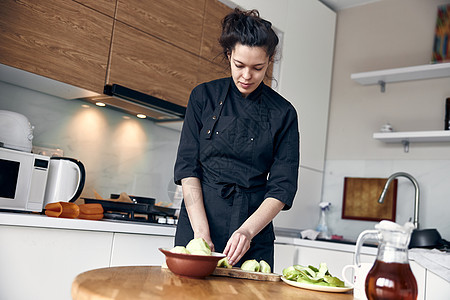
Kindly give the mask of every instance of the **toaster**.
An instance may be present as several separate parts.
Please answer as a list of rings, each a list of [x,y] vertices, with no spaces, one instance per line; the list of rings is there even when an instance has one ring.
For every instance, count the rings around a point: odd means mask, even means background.
[[[5,148],[27,152],[31,152],[32,148],[33,131],[34,127],[30,123],[27,118],[23,115],[12,111],[0,110],[0,146]]]

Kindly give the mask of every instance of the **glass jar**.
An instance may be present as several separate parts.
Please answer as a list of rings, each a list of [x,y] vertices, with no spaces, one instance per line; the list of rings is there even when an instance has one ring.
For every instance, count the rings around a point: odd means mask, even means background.
[[[369,300],[378,299],[390,300],[409,299],[413,300],[417,299],[418,292],[417,283],[409,264],[408,253],[408,247],[412,231],[415,226],[411,223],[407,223],[403,226],[389,221],[382,221],[375,226],[376,230],[367,230],[361,233],[357,241],[355,258],[357,266],[359,263],[359,258],[360,248],[365,240],[370,238],[378,240],[378,249],[376,261],[367,276],[365,283],[365,289],[366,295]]]

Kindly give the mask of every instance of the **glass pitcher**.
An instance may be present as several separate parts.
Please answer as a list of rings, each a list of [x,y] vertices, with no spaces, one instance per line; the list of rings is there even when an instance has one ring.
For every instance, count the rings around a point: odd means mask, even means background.
[[[403,226],[390,221],[383,220],[375,226],[376,230],[368,230],[364,231],[359,235],[356,246],[355,261],[356,266],[360,264],[360,253],[361,247],[366,239],[374,239],[378,241],[378,249],[376,261],[367,276],[365,283],[365,289],[366,295],[369,300],[376,299],[384,299],[388,300],[392,299],[399,300],[397,299],[413,300],[417,299],[418,292],[416,280],[410,268],[408,257],[408,247],[411,235],[414,225],[408,222]]]

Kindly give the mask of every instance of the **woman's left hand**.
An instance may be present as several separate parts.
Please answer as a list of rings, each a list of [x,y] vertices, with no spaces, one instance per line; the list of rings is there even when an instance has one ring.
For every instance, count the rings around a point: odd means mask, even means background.
[[[237,263],[249,249],[251,240],[250,235],[243,232],[236,230],[232,235],[228,241],[224,251],[224,253],[227,257],[230,264],[233,265]]]

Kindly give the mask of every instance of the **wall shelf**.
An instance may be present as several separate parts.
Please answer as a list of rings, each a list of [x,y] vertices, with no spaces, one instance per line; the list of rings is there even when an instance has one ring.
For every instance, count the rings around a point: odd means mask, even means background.
[[[409,142],[450,142],[450,131],[442,130],[438,131],[425,131],[403,132],[379,132],[373,134],[373,138],[381,141],[387,143],[403,143],[405,152],[409,152]]]
[[[450,77],[450,63],[435,63],[437,64],[432,64],[400,68],[389,69],[351,74],[351,79],[362,85],[372,85],[379,84],[381,88],[382,92],[384,92],[384,87],[386,83],[389,83],[406,81],[446,77]]]

